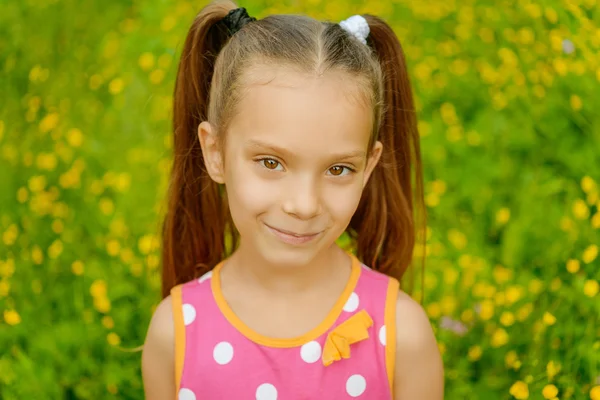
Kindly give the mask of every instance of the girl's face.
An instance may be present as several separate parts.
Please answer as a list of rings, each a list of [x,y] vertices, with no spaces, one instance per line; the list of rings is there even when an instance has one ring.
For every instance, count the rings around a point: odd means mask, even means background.
[[[360,89],[351,76],[338,72],[328,72],[319,77],[299,73],[289,68],[260,65],[247,74],[243,82],[251,82],[246,88],[227,131],[224,148],[220,152],[212,127],[205,121],[199,126],[199,134],[209,172],[215,181],[225,184],[231,213],[235,224],[241,235],[240,248],[255,253],[267,262],[284,267],[306,265],[329,248],[346,229],[359,203],[362,191],[381,153],[381,143],[377,142],[370,153],[368,148],[373,120],[371,105],[362,99]]]

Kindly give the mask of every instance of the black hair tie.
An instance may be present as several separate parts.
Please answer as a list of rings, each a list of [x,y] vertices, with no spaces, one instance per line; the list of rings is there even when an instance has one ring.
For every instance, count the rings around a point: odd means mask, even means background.
[[[243,26],[250,22],[256,21],[256,18],[249,16],[246,9],[243,7],[241,7],[236,9],[232,10],[224,17],[222,21],[229,31],[230,35],[232,35],[239,31]]]

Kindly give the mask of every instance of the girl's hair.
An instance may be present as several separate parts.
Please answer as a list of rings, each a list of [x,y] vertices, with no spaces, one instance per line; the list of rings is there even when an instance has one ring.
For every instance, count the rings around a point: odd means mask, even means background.
[[[380,18],[365,14],[370,30],[367,46],[355,39],[337,23],[321,22],[305,16],[274,15],[248,23],[232,36],[221,20],[238,6],[228,0],[207,5],[195,18],[187,36],[181,56],[174,92],[173,128],[174,132],[174,158],[170,180],[168,208],[163,226],[163,244],[162,296],[166,297],[175,285],[186,282],[203,274],[232,252],[239,238],[230,215],[224,189],[210,178],[205,168],[197,131],[199,123],[207,119],[222,137],[232,116],[241,91],[244,87],[243,76],[251,67],[268,63],[293,67],[300,71],[317,75],[330,70],[349,74],[366,95],[374,110],[374,122],[371,145],[377,140],[383,142],[383,153],[371,176],[347,231],[353,240],[358,258],[372,268],[400,279],[412,261],[416,240],[425,230],[425,213],[419,140],[413,99],[402,48],[392,29]]]

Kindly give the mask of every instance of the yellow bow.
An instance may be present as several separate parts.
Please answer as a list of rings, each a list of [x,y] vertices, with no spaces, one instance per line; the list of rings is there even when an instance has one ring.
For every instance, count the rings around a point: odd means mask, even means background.
[[[367,329],[373,324],[373,320],[365,310],[361,310],[333,329],[328,335],[326,339],[322,356],[322,361],[325,367],[342,358],[346,359],[350,357],[350,345],[369,338]]]

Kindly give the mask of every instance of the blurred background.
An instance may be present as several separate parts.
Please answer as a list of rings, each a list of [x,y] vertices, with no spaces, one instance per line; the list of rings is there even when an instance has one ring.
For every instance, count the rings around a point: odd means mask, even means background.
[[[446,399],[600,399],[600,260],[598,256],[600,237],[600,4],[594,0],[470,0],[272,1],[250,0],[240,3],[258,18],[274,13],[305,13],[320,19],[339,21],[359,12],[383,16],[393,26],[403,44],[417,99],[429,218],[424,306],[434,326],[446,367]],[[0,399],[143,399],[139,352],[133,351],[143,342],[152,311],[160,299],[160,256],[159,233],[171,156],[171,100],[178,59],[189,24],[205,2],[180,0],[0,0]]]

